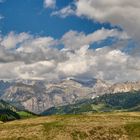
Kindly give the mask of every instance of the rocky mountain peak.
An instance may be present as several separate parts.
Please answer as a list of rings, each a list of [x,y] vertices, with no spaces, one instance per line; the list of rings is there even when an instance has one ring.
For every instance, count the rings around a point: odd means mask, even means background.
[[[61,80],[62,81],[52,82],[50,83],[48,82],[36,80],[27,80],[29,81],[21,80],[17,80],[13,82],[9,81],[10,82],[0,81],[0,86],[1,90],[0,99],[7,101],[13,102],[19,106],[21,106],[28,110],[36,113],[40,113],[48,108],[55,106],[59,106],[68,104],[72,104],[79,100],[92,98],[103,94],[109,93],[126,92],[134,90],[140,90],[140,81],[134,82],[128,82],[112,84],[108,82],[98,79],[90,78],[92,79],[84,79],[72,77],[69,77],[69,78]]]

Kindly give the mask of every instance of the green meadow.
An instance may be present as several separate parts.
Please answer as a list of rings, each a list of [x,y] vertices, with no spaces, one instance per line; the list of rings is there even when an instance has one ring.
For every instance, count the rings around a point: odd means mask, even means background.
[[[1,122],[0,125],[0,140],[140,140],[140,113],[136,112],[123,112],[117,113],[96,113],[81,115],[57,115],[41,117],[36,117],[18,120],[7,122]]]

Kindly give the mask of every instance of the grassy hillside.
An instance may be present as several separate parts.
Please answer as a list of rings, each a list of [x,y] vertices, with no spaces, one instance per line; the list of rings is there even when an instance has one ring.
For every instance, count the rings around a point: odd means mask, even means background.
[[[19,119],[20,119],[20,115],[15,112],[11,110],[5,109],[1,109],[0,112],[0,121],[5,121],[3,122],[8,121]]]
[[[1,124],[0,125],[0,140],[54,140],[139,140],[140,138],[140,113],[134,113],[136,112],[130,113],[124,113],[120,112],[122,113],[96,113],[88,115],[62,115],[43,117],[39,117],[21,120],[19,121],[14,121]]]
[[[63,106],[55,107],[53,107],[47,110],[42,113],[44,115],[61,114],[77,114],[93,112],[104,112],[121,111],[140,111],[140,91],[136,91],[134,92],[122,93],[110,94],[106,94],[102,96],[98,97],[97,97],[94,99],[90,99],[82,100],[78,102],[75,104]]]
[[[0,100],[0,121],[5,121],[3,122],[14,120],[26,118],[31,117],[37,116],[36,115],[30,112],[26,111],[20,110],[8,103],[2,100]]]

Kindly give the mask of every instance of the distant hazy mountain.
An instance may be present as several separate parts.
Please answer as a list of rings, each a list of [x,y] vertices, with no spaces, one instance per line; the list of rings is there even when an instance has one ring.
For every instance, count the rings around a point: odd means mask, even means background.
[[[0,91],[1,89],[0,98],[11,103],[15,105],[19,108],[25,109],[31,111],[31,112],[40,113],[49,108],[56,106],[60,106],[69,104],[73,104],[78,101],[84,99],[93,99],[97,96],[102,95],[106,93],[110,93],[125,92],[136,90],[136,91],[140,90],[140,82],[129,82],[123,83],[111,84],[105,81],[97,79],[80,79],[72,77],[65,79],[58,82],[56,82],[46,83],[45,81],[27,80],[21,80],[11,81],[7,82],[3,81],[0,82]]]

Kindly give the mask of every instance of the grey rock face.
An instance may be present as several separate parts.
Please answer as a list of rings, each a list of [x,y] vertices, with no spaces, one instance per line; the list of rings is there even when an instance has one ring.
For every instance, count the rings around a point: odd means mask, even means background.
[[[21,106],[28,110],[36,113],[40,113],[49,108],[54,106],[58,106],[75,103],[78,100],[92,98],[106,93],[110,93],[125,92],[133,90],[140,90],[140,82],[133,82],[135,83],[130,82],[114,84],[113,85],[104,81],[96,79],[85,80],[81,80],[73,78],[69,78],[56,83],[47,83],[46,85],[45,81],[31,81],[33,80],[26,81],[22,81],[22,80],[6,83],[8,86],[2,89],[2,94],[0,94],[0,99],[11,102],[17,105],[17,106]]]
[[[136,91],[140,90],[140,81],[136,81],[138,82],[129,82],[121,83],[117,83],[111,86],[108,90],[108,92],[112,93],[123,92]]]

